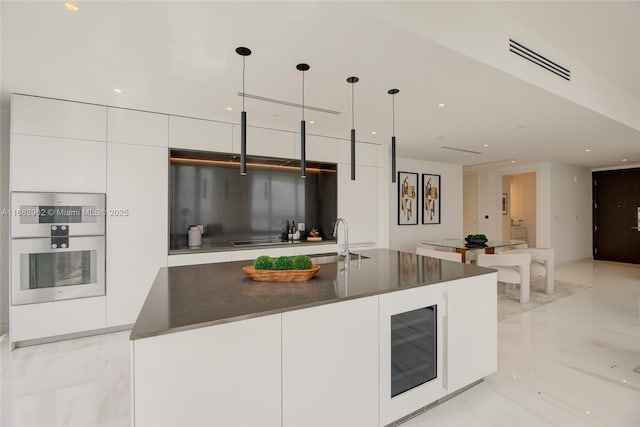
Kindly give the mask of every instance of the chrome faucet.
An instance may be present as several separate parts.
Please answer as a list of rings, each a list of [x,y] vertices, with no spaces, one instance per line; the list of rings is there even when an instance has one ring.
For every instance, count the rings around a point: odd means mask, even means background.
[[[345,234],[344,239],[344,250],[342,253],[338,248],[338,255],[344,255],[348,261],[350,256],[349,250],[348,237],[348,226],[346,221],[342,218],[338,218],[335,223],[333,231],[333,237],[337,239],[338,224],[341,223],[344,225],[344,230]]]

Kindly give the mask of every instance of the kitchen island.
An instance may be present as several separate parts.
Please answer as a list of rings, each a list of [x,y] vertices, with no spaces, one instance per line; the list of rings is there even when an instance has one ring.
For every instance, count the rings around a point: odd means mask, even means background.
[[[386,425],[473,383],[497,369],[496,274],[494,270],[384,249],[359,251],[363,258],[322,264],[319,274],[309,282],[268,283],[250,281],[241,270],[249,261],[161,268],[132,331],[133,425]],[[429,360],[421,364],[432,375],[420,384],[405,386],[402,393],[395,391],[403,381],[421,381],[418,368],[403,368],[408,352],[399,350],[412,337],[397,338],[398,328],[425,328],[423,344],[411,344],[414,354]]]

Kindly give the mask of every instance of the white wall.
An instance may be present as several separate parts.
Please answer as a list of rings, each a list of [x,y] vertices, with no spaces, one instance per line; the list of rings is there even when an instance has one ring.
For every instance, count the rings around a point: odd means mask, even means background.
[[[8,263],[9,253],[9,229],[10,217],[7,215],[0,215],[0,333],[7,329],[9,318],[9,267]],[[8,108],[4,108],[0,110],[0,212],[5,209],[9,210],[9,154],[10,112]]]
[[[430,239],[453,238],[461,238],[463,227],[463,202],[462,191],[463,187],[462,166],[451,164],[397,158],[397,171],[419,173],[419,186],[422,186],[422,173],[437,174],[441,176],[440,188],[441,192],[441,224],[428,224],[422,225],[422,213],[418,217],[418,225],[398,225],[397,201],[398,197],[398,183],[392,183],[388,180],[389,196],[389,248],[411,252],[415,252],[417,242]],[[422,195],[422,189],[418,196],[418,207],[422,209],[421,199]]]
[[[564,262],[588,258],[592,258],[592,228],[593,224],[592,215],[592,178],[590,169],[555,163],[551,163],[551,213],[552,217],[551,226],[551,244],[556,254],[556,262]]]
[[[463,178],[463,236],[466,236],[470,234],[478,234],[477,230],[478,216],[478,175],[465,175]]]

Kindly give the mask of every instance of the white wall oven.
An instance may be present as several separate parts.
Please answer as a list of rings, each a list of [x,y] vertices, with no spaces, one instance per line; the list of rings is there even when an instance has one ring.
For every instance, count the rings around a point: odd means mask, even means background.
[[[105,295],[105,195],[101,194],[13,192],[11,196],[12,219],[11,224],[11,300],[13,305],[47,302],[59,300]]]

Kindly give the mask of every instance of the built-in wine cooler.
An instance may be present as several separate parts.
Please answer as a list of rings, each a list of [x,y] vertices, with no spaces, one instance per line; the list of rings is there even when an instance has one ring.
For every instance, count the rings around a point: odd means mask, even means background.
[[[391,316],[391,398],[436,378],[437,356],[437,343],[436,339],[437,329],[437,306],[434,305]]]
[[[380,301],[380,353],[379,357],[380,375],[380,422],[383,426],[394,422],[416,411],[446,395],[446,350],[443,339],[446,331],[446,287],[439,285],[433,285],[387,294]]]

